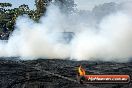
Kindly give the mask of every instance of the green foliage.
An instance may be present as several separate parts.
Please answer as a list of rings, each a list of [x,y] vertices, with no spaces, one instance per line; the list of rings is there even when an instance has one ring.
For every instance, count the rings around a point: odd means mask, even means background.
[[[38,22],[41,16],[44,15],[44,14],[46,10],[46,8],[48,4],[51,0],[36,0],[35,2],[37,3],[35,4],[37,9],[35,10],[30,10],[27,4],[26,6],[25,4],[19,6],[19,8],[9,9],[4,9],[4,7],[10,7],[13,5],[9,3],[0,3],[0,8],[1,6],[0,11],[0,32],[4,30],[4,28],[5,26],[8,30],[9,31],[13,31],[14,29],[14,27],[17,17],[21,15],[25,14],[29,15],[30,18],[37,22]],[[3,26],[4,24],[4,27]]]
[[[13,5],[10,3],[0,3],[0,7],[11,7]]]
[[[43,16],[46,11],[46,7],[49,5],[52,0],[35,0],[36,10],[30,10],[27,4],[26,6],[25,4],[19,6],[19,8],[10,9],[6,9],[3,7],[10,7],[13,5],[9,3],[0,3],[0,8],[1,6],[0,11],[0,32],[3,31],[3,24],[8,30],[9,31],[13,31],[14,29],[14,27],[17,17],[21,15],[26,14],[32,19],[37,22],[39,22],[40,17]],[[59,5],[63,12],[65,12],[69,14],[70,12],[70,14],[74,11],[75,3],[74,5],[74,0],[55,0],[55,3],[59,3]]]
[[[42,16],[43,16],[46,11],[46,8],[48,5],[52,0],[35,0],[36,9],[35,14],[37,19],[38,19]]]

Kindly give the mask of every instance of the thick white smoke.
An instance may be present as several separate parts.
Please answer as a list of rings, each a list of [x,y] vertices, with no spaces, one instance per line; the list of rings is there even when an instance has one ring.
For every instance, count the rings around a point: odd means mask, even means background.
[[[17,20],[16,25],[15,31],[12,34],[7,42],[0,41],[0,56],[3,57],[18,56],[23,57],[40,58],[38,57],[47,58],[69,58],[79,60],[95,60],[114,61],[128,61],[132,56],[132,16],[130,12],[125,10],[124,9],[117,12],[104,17],[99,23],[96,27],[92,26],[90,26],[86,23],[80,23],[83,21],[79,19],[78,20],[77,16],[73,15],[69,17],[63,13],[61,13],[58,7],[53,5],[50,5],[48,9],[46,16],[42,17],[39,23],[36,23],[30,19],[26,16],[19,17]],[[64,31],[68,32],[72,32],[75,34],[73,38],[70,43],[64,43],[62,42],[66,40],[61,40],[62,38],[62,32],[65,32]]]
[[[103,19],[99,25],[98,31],[94,31],[94,29],[88,28],[88,30],[86,30],[78,34],[76,38],[73,41],[73,43],[72,54],[74,58],[77,58],[81,60],[84,59],[94,59],[107,60],[124,61],[128,60],[132,55],[132,23],[131,25],[132,21],[131,16],[128,15],[122,12],[117,12],[119,13],[112,14],[109,16]]]
[[[69,49],[68,45],[62,44],[59,42],[58,41],[59,37],[61,33],[62,32],[60,32],[63,25],[64,19],[63,15],[59,12],[59,9],[52,6],[49,9],[49,10],[46,17],[41,18],[41,22],[39,23],[35,23],[27,17],[26,16],[20,17],[17,20],[16,24],[16,28],[12,35],[8,41],[8,43],[3,45],[3,43],[1,43],[1,47],[2,46],[0,50],[1,56],[14,56],[31,57],[38,57],[55,58],[64,58],[69,56]],[[55,8],[54,9],[54,10],[51,9]],[[59,18],[59,19],[57,18],[58,16]]]

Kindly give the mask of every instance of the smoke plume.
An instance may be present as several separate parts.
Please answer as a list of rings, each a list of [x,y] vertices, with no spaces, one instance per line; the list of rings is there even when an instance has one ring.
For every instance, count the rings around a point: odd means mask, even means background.
[[[16,56],[20,57],[41,58],[58,58],[63,59],[68,58],[78,60],[93,60],[114,61],[128,61],[132,56],[132,15],[130,10],[131,6],[128,6],[126,3],[123,8],[106,16],[103,17],[99,22],[94,25],[88,25],[96,19],[93,19],[93,20],[89,18],[80,16],[82,19],[79,18],[78,13],[71,15],[70,16],[63,13],[62,13],[58,7],[54,5],[49,6],[45,16],[42,17],[39,23],[36,23],[27,16],[24,16],[18,17],[15,27],[16,27],[9,39],[8,41],[0,41],[0,56],[3,57],[12,57]],[[63,32],[70,32],[74,33],[73,37],[70,42],[66,43],[64,42],[66,41],[63,37]],[[84,18],[88,20],[83,22]]]

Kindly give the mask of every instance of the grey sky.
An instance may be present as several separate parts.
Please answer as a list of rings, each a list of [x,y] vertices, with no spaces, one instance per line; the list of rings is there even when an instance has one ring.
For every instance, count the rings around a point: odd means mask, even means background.
[[[119,3],[127,1],[132,1],[132,0],[75,0],[75,4],[76,3],[78,8],[82,10],[92,10],[90,9],[94,8],[94,6],[101,4],[110,2],[114,2]]]
[[[126,1],[132,1],[132,0],[75,0],[76,5],[77,3],[77,8],[81,9],[82,10],[90,10],[96,5],[97,5],[109,2],[117,2],[118,3]],[[35,9],[34,3],[35,4],[34,0],[0,0],[0,2],[9,2],[13,4],[13,7],[11,8],[16,8],[21,5],[24,4],[25,4],[29,5],[30,9]]]

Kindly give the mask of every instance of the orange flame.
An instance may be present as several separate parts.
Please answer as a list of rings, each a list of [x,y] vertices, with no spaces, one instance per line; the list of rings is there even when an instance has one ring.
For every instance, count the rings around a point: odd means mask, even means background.
[[[83,66],[79,66],[78,71],[80,76],[84,76],[85,74],[85,70],[81,67]]]

